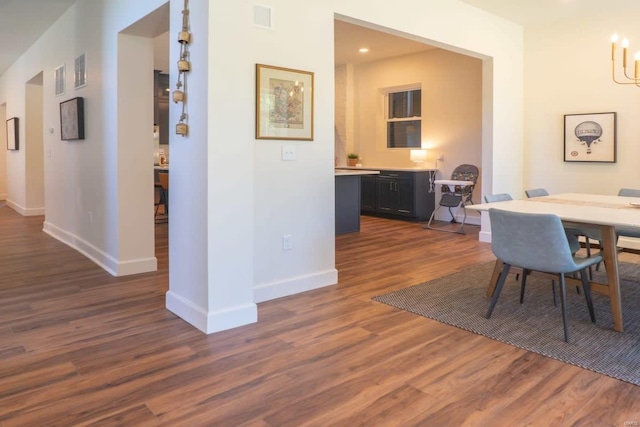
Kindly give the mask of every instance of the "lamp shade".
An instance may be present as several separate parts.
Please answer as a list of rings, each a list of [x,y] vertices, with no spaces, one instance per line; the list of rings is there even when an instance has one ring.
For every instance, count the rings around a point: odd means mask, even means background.
[[[411,150],[410,151],[410,160],[417,163],[421,163],[425,161],[427,157],[427,150],[419,149],[413,149]]]

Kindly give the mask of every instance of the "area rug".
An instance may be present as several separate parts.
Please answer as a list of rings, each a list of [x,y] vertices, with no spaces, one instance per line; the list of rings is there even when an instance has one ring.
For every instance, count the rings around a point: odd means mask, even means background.
[[[493,263],[476,265],[458,273],[372,298],[377,301],[527,350],[640,386],[640,265],[622,262],[620,266],[621,289],[624,324],[624,332],[620,333],[613,330],[609,298],[594,293],[593,297],[597,323],[591,323],[583,293],[578,294],[573,286],[567,286],[570,339],[570,344],[564,341],[562,317],[559,296],[557,306],[553,304],[551,281],[545,278],[535,277],[528,278],[524,304],[519,303],[520,284],[512,274],[508,278],[491,318],[485,318],[489,301],[486,297],[486,289],[492,273]],[[594,272],[594,279],[606,283],[603,272]]]

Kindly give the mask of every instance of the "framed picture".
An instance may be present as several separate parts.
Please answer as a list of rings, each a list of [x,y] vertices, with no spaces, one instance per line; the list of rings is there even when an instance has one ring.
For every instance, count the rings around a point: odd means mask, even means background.
[[[65,94],[65,66],[63,65],[58,67],[54,71],[54,77],[55,95],[58,96]]]
[[[564,162],[603,162],[616,163],[616,112],[608,112],[606,113],[574,114],[569,114],[564,116]]]
[[[87,82],[86,59],[86,54],[83,53],[75,59],[74,76],[74,88],[77,89],[86,86]]]
[[[256,139],[293,140],[313,140],[313,94],[314,74],[310,72],[272,66],[256,64]]]
[[[84,105],[82,97],[77,97],[60,103],[61,138],[63,140],[82,140],[85,138],[84,125]]]
[[[16,117],[6,120],[7,145],[7,150],[19,150],[19,119]]]

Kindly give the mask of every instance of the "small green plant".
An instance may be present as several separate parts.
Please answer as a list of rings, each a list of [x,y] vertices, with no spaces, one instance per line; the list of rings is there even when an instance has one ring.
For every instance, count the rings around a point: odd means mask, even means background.
[[[350,153],[346,156],[350,159],[358,159],[359,157],[360,156],[356,153]]]

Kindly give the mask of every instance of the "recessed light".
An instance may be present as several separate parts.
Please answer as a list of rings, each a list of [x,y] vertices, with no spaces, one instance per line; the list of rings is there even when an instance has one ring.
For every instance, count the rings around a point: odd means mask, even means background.
[[[359,51],[361,53],[366,53],[370,50],[368,48],[364,47],[362,48],[360,48]]]

